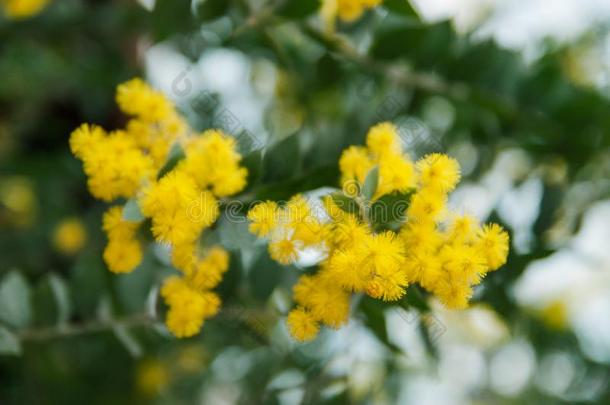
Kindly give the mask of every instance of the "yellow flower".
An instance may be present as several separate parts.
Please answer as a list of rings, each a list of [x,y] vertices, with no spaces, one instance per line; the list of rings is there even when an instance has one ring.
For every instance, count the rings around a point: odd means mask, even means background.
[[[297,242],[289,238],[282,238],[269,243],[269,252],[271,257],[279,263],[285,265],[290,264],[295,262],[298,256],[298,247]]]
[[[166,320],[166,324],[168,328],[176,337],[183,338],[192,336],[200,332],[205,320],[218,312],[220,305],[220,299],[215,293],[208,291],[198,291],[190,286],[187,280],[175,276],[167,279],[164,284],[161,290],[161,295],[169,307]]]
[[[186,172],[194,179],[201,188],[210,187],[215,196],[222,197],[232,195],[240,191],[245,187],[248,173],[246,169],[239,166],[241,155],[237,152],[235,139],[219,130],[209,130],[198,136],[190,139],[185,148],[186,157],[180,164],[178,169]]]
[[[407,210],[407,216],[410,221],[423,223],[424,222],[431,222],[439,220],[445,212],[446,206],[446,195],[427,189],[423,189],[412,195],[410,204]]]
[[[53,242],[56,248],[62,253],[69,255],[71,255],[79,251],[85,244],[87,237],[87,233],[85,228],[80,220],[76,218],[70,218],[62,221],[56,227],[53,236]]]
[[[509,248],[509,236],[498,224],[491,224],[489,225],[485,225],[478,235],[477,247],[485,257],[490,270],[496,270],[506,262]]]
[[[157,241],[180,245],[191,242],[198,238],[202,230],[208,227],[215,221],[219,214],[218,201],[209,191],[201,191],[193,179],[184,172],[175,170],[167,174],[159,181],[153,184],[146,190],[141,202],[142,213],[152,219],[152,231]]]
[[[137,385],[140,391],[146,395],[152,396],[157,394],[165,389],[169,382],[169,374],[165,366],[159,361],[155,359],[149,359],[144,361],[138,365],[136,379]]]
[[[193,269],[187,273],[188,282],[194,289],[203,290],[215,288],[220,282],[224,273],[228,270],[229,262],[229,255],[225,250],[217,246],[210,249],[205,257],[190,269]]]
[[[103,223],[102,228],[107,235],[109,239],[117,240],[132,239],[140,224],[136,222],[130,222],[123,219],[123,208],[120,206],[113,206],[107,210],[103,217]]]
[[[140,263],[142,259],[142,248],[140,242],[134,239],[117,240],[111,239],[110,240],[103,253],[103,257],[110,271],[117,273],[128,273],[134,270]]]
[[[468,307],[468,302],[472,295],[472,289],[468,283],[464,281],[453,280],[446,274],[445,274],[438,278],[438,281],[434,287],[434,293],[447,308],[452,309],[464,309]]]
[[[26,227],[31,225],[36,217],[37,205],[36,197],[33,186],[27,178],[18,176],[13,176],[6,178],[0,178],[0,224],[6,223],[22,227]]]
[[[389,156],[396,156],[401,154],[402,150],[397,128],[391,122],[384,122],[371,127],[367,135],[366,142],[369,151],[379,160]]]
[[[402,156],[398,155],[389,154],[382,158],[379,164],[379,182],[376,194],[376,198],[392,192],[405,192],[412,188],[415,184],[415,178],[413,166],[410,160]]]
[[[135,116],[148,121],[158,121],[162,120],[171,114],[173,110],[173,104],[160,92],[153,89],[140,78],[135,78],[118,86],[116,96],[116,100],[121,110],[127,114]]]
[[[363,183],[367,174],[374,165],[371,159],[369,158],[367,150],[363,147],[351,146],[343,152],[339,161],[339,167],[343,177],[343,182],[355,179],[361,183]]]
[[[561,331],[565,330],[569,324],[569,316],[567,308],[566,303],[560,300],[556,300],[549,303],[542,308],[538,315],[542,320],[546,326],[554,330]]]
[[[324,21],[328,31],[333,31],[335,20],[337,17],[346,22],[352,22],[358,19],[368,9],[370,9],[380,4],[383,0],[322,0],[321,15]]]
[[[72,133],[70,140],[70,145],[73,153],[83,161],[83,168],[88,177],[88,185],[91,192],[95,197],[107,201],[111,201],[119,197],[129,198],[134,196],[144,182],[151,180],[154,174],[152,159],[141,151],[133,140],[126,134],[120,131],[115,133],[106,134],[101,128],[84,124]]]
[[[337,329],[348,321],[351,293],[365,293],[373,298],[389,301],[401,299],[410,283],[416,283],[437,297],[448,309],[462,309],[468,306],[474,288],[489,271],[505,263],[508,250],[508,235],[496,224],[481,228],[475,219],[467,215],[458,216],[447,208],[448,193],[455,188],[460,178],[459,166],[455,160],[443,154],[428,155],[418,162],[416,170],[408,157],[402,155],[396,128],[391,123],[380,123],[369,130],[366,148],[351,146],[340,157],[341,185],[356,186],[342,191],[344,195],[356,197],[357,213],[348,213],[340,207],[334,194],[323,196],[322,200],[327,216],[322,220],[314,216],[307,200],[302,195],[296,195],[282,209],[272,202],[260,203],[249,212],[250,230],[260,237],[270,236],[269,250],[272,258],[282,264],[293,264],[303,246],[315,246],[324,255],[315,274],[302,276],[292,289],[296,306],[288,318],[289,329],[296,340],[306,340],[316,336],[320,323]],[[406,214],[400,225],[394,220],[386,225],[372,218],[370,206],[358,195],[366,176],[374,165],[379,166],[379,181],[374,200],[389,193],[412,191]],[[397,231],[379,231],[390,228]]]
[[[291,311],[288,316],[287,321],[290,333],[296,340],[304,342],[313,339],[318,333],[319,329],[319,325],[310,313],[302,308],[298,308]]]
[[[432,189],[444,193],[452,191],[460,180],[460,170],[458,162],[444,154],[434,153],[426,156],[419,160],[416,165],[419,173],[419,177],[422,187]]]
[[[173,103],[160,92],[152,88],[142,80],[137,78],[117,86],[116,100],[121,110],[131,116],[125,129],[107,133],[100,127],[83,124],[70,135],[70,147],[74,155],[82,161],[90,191],[96,197],[109,202],[117,198],[132,198],[131,204],[136,203],[142,215],[151,219],[151,232],[157,241],[170,245],[172,264],[183,273],[183,278],[171,277],[164,283],[161,293],[169,307],[166,322],[169,330],[177,337],[187,337],[198,333],[205,320],[218,312],[221,298],[210,290],[219,284],[229,265],[229,254],[220,247],[212,247],[201,257],[197,248],[202,231],[213,225],[219,214],[219,204],[216,198],[232,195],[242,190],[246,186],[247,170],[240,166],[241,156],[237,151],[234,139],[218,130],[209,130],[197,137],[176,111]],[[136,268],[142,260],[143,248],[136,234],[143,221],[123,220],[123,207],[116,206],[109,209],[103,217],[103,228],[109,239],[103,257],[110,270],[117,273],[127,273]],[[159,170],[168,166],[171,150],[172,158],[182,158],[179,162],[161,177]],[[184,153],[183,159],[178,153],[181,146]]]
[[[249,230],[260,237],[264,237],[269,235],[273,229],[277,226],[279,218],[279,210],[277,204],[271,201],[256,204],[247,214],[248,218],[251,222],[249,226]]]
[[[40,12],[49,2],[49,0],[4,0],[0,2],[3,7],[5,13],[9,18],[18,19],[26,18],[34,15]]]

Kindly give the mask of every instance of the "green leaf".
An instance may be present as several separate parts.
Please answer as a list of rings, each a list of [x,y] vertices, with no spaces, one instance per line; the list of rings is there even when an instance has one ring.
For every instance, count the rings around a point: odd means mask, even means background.
[[[283,5],[279,7],[276,13],[279,15],[290,18],[301,18],[306,17],[312,14],[317,11],[320,7],[320,0],[284,0]]]
[[[402,353],[401,349],[393,343],[389,341],[384,311],[384,304],[378,300],[373,299],[367,296],[364,296],[359,306],[365,316],[365,323],[378,339],[391,350],[398,353]]]
[[[7,328],[0,326],[0,355],[21,355],[21,347],[19,339],[9,330]]]
[[[247,168],[248,172],[247,189],[249,189],[255,185],[259,182],[263,174],[263,159],[261,150],[255,150],[244,157],[241,163],[243,167]]]
[[[201,0],[196,3],[196,13],[200,21],[207,21],[221,17],[227,14],[227,9],[230,4],[225,0]]]
[[[381,197],[372,204],[369,213],[369,221],[379,230],[396,230],[406,219],[406,212],[409,205],[412,192],[408,192],[406,193],[397,193],[387,194]]]
[[[157,179],[161,178],[166,174],[172,170],[181,160],[185,158],[185,153],[181,146],[176,142],[172,147],[168,155],[167,160],[165,164],[158,172]]]
[[[331,194],[331,197],[336,206],[344,211],[344,212],[355,215],[359,218],[361,217],[360,208],[359,204],[352,198],[347,196],[341,192],[338,192]]]
[[[371,48],[371,55],[377,59],[390,59],[403,58],[412,61],[416,68],[434,68],[448,61],[451,55],[451,44],[455,42],[455,34],[449,22],[445,21],[433,24],[404,24],[398,27],[383,28],[376,36],[375,41]]]
[[[127,201],[123,208],[122,214],[122,218],[126,221],[131,222],[142,222],[145,218],[142,213],[137,198],[132,198]]]
[[[69,320],[71,313],[71,301],[68,288],[64,280],[55,274],[50,274],[37,284],[33,292],[33,313],[36,324],[45,326],[59,324],[63,324]]]
[[[379,181],[379,169],[376,165],[374,168],[370,170],[365,179],[362,189],[361,194],[366,200],[366,201],[370,201],[376,193]]]
[[[256,240],[256,236],[248,231],[248,223],[246,219],[243,215],[232,212],[233,211],[230,207],[221,217],[218,222],[218,231],[221,244],[226,248],[230,250],[241,250],[253,247]]]
[[[284,268],[270,257],[268,251],[265,249],[251,267],[248,275],[248,279],[253,296],[262,301],[267,300],[275,288],[278,284],[282,274],[286,269]]]
[[[133,333],[126,328],[127,327],[120,325],[122,326],[116,326],[112,329],[115,336],[121,343],[133,358],[138,358],[142,356],[143,352],[142,346],[138,340],[134,337]]]
[[[274,145],[266,152],[263,160],[264,174],[264,182],[278,181],[292,178],[294,174],[298,171],[300,164],[300,150],[298,138],[295,134],[286,138],[280,142]]]
[[[68,287],[64,280],[55,274],[50,274],[48,280],[52,291],[54,296],[57,308],[58,318],[57,320],[60,324],[68,321],[70,317],[71,311],[71,305]]]
[[[409,0],[384,0],[383,5],[384,7],[393,12],[399,14],[406,16],[412,17],[419,18],[417,13],[411,4]]]
[[[0,320],[14,327],[23,327],[28,325],[31,320],[31,304],[30,300],[31,296],[30,288],[23,276],[16,271],[12,271],[4,278],[0,287]]]

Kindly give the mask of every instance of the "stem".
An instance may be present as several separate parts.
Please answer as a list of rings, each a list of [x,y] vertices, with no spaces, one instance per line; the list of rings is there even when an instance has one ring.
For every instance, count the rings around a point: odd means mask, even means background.
[[[371,72],[377,73],[389,78],[397,84],[401,86],[417,88],[433,93],[446,94],[451,97],[459,99],[465,99],[469,94],[468,88],[465,84],[457,83],[451,83],[436,74],[410,71],[388,63],[380,62],[360,53],[350,42],[338,35],[325,33],[320,31],[308,24],[301,25],[303,31],[324,44],[331,51]]]
[[[59,338],[68,337],[108,331],[118,327],[123,327],[130,328],[142,326],[151,326],[157,322],[157,319],[147,314],[135,314],[123,318],[115,319],[90,321],[80,324],[67,324],[50,327],[34,328],[21,330],[18,334],[19,339],[23,341],[44,341]]]

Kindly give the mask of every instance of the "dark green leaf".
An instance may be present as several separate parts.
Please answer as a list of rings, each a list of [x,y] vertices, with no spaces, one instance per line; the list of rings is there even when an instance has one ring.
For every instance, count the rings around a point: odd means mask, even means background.
[[[277,285],[285,269],[270,257],[268,251],[265,249],[251,267],[248,273],[248,280],[254,297],[263,301],[269,297]]]
[[[382,343],[394,352],[400,353],[403,351],[393,343],[389,341],[387,331],[384,309],[385,307],[381,301],[373,299],[367,296],[364,296],[359,306],[365,316],[365,323],[380,341]]]
[[[0,321],[4,322],[15,327],[23,327],[29,324],[31,320],[30,288],[25,279],[20,273],[13,271],[6,275],[0,284]]]
[[[298,138],[295,134],[274,145],[266,152],[263,160],[264,174],[264,182],[277,181],[291,178],[298,171],[300,164],[300,151]]]
[[[306,17],[311,14],[315,12],[319,9],[320,5],[320,0],[284,0],[283,5],[278,8],[277,14],[285,17],[292,18],[301,18]]]
[[[409,0],[384,0],[383,6],[389,10],[398,14],[411,17],[419,18],[416,11],[411,4]]]
[[[261,179],[263,175],[263,165],[262,150],[255,150],[244,157],[241,163],[243,167],[247,168],[248,172],[247,189],[251,188],[258,183]]]
[[[362,189],[361,193],[363,197],[364,197],[366,201],[370,201],[376,193],[378,185],[379,179],[379,169],[376,165],[374,168],[370,170],[365,179]]]
[[[336,206],[346,212],[354,215],[360,218],[361,216],[360,207],[358,203],[354,199],[347,196],[341,192],[337,192],[332,194],[331,193],[331,197]]]
[[[381,197],[373,203],[369,212],[369,221],[379,229],[388,229],[396,230],[406,219],[406,212],[410,202],[411,192],[405,193],[397,193],[387,194]]]
[[[176,142],[172,147],[168,155],[167,161],[165,164],[160,170],[156,178],[159,179],[172,170],[185,156],[184,152],[181,146]]]
[[[21,355],[21,347],[19,339],[9,330],[7,328],[0,326],[0,355]]]

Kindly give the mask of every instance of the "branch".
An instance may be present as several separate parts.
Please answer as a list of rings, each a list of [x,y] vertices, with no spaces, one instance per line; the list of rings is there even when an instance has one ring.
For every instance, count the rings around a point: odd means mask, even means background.
[[[469,91],[467,85],[460,83],[452,83],[447,81],[438,75],[430,73],[410,71],[403,67],[400,67],[387,63],[380,62],[360,53],[351,43],[344,38],[338,35],[325,33],[320,31],[308,24],[302,24],[301,26],[304,32],[310,36],[321,42],[331,51],[369,71],[383,75],[401,86],[417,88],[433,93],[445,94],[453,98],[464,99],[468,97]]]
[[[118,327],[130,328],[144,326],[152,326],[158,320],[148,314],[135,314],[124,318],[103,320],[90,321],[80,324],[70,324],[39,328],[25,329],[19,331],[18,336],[21,341],[42,341],[54,339],[108,331]]]

